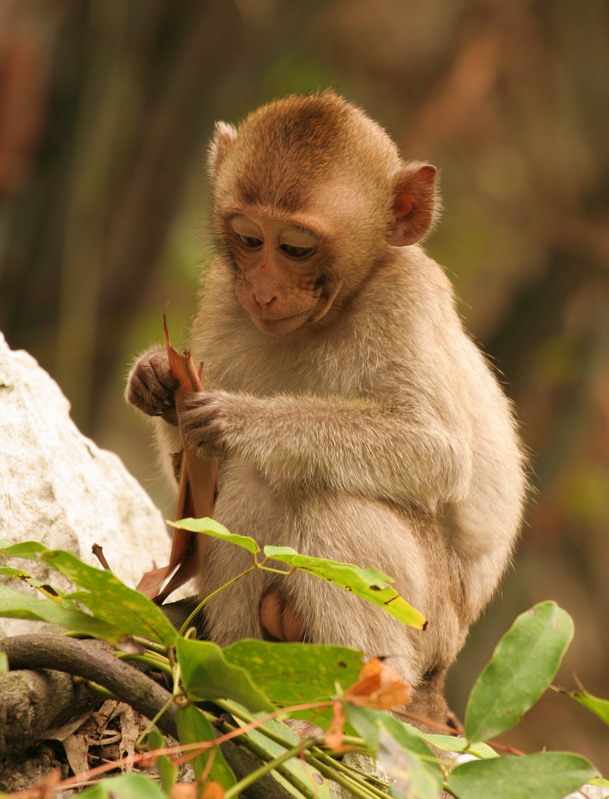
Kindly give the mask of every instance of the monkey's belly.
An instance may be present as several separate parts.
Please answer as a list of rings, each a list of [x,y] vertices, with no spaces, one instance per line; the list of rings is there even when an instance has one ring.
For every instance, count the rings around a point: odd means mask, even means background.
[[[303,628],[301,637],[310,641],[355,647],[371,655],[396,656],[395,665],[413,682],[434,662],[451,662],[463,642],[457,611],[452,607],[447,586],[452,573],[441,537],[422,535],[415,522],[384,504],[359,497],[319,492],[298,499],[275,490],[248,468],[234,462],[224,465],[215,518],[234,533],[253,536],[261,547],[267,544],[289,546],[304,554],[378,568],[396,580],[395,587],[405,599],[420,610],[431,621],[426,632],[413,631],[378,608],[319,578],[300,572],[286,578],[256,570],[235,583],[206,606],[206,617],[212,640],[224,646],[244,637],[266,637],[260,617],[265,598],[278,590],[282,604]],[[252,564],[250,552],[211,538],[200,583],[201,596],[206,596]],[[289,624],[272,625],[273,629],[294,630]]]

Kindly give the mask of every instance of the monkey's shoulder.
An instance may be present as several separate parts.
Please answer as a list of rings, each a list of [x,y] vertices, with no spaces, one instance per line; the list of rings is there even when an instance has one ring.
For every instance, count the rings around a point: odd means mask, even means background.
[[[370,279],[365,290],[358,294],[351,310],[350,331],[359,336],[368,329],[378,345],[384,349],[396,346],[401,350],[406,343],[411,354],[418,340],[424,350],[427,344],[435,346],[442,341],[458,338],[466,335],[457,309],[454,289],[443,268],[418,246],[397,249],[392,258],[387,260]]]

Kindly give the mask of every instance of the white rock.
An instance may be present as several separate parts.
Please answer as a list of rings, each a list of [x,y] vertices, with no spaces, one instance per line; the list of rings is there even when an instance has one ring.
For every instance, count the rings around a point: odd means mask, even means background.
[[[0,333],[0,537],[12,543],[36,539],[49,548],[68,550],[91,565],[100,566],[90,549],[95,542],[100,545],[113,572],[133,588],[144,572],[168,562],[170,543],[163,519],[145,492],[115,454],[102,450],[81,434],[69,416],[69,404],[57,385],[27,352],[12,352]],[[11,563],[62,589],[69,587],[59,574],[42,564],[20,561]],[[40,630],[39,623],[0,618],[0,636]],[[19,588],[14,582],[0,576],[3,583]]]

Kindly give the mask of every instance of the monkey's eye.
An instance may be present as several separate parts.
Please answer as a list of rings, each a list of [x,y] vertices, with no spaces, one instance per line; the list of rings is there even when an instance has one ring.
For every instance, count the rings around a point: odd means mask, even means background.
[[[313,253],[314,247],[300,247],[287,244],[283,243],[285,244],[281,244],[279,248],[289,257],[295,259],[303,259],[307,257]]]
[[[260,239],[250,236],[236,234],[239,240],[246,248],[254,250],[259,248],[262,246],[262,242]]]

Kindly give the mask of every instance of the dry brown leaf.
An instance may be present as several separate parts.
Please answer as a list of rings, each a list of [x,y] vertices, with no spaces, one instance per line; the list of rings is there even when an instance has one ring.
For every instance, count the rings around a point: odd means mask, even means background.
[[[45,738],[56,740],[62,742],[68,737],[78,731],[92,715],[92,710],[87,710],[78,716],[72,719],[60,726],[52,729],[45,733]]]
[[[110,743],[109,736],[105,736],[106,726],[117,713],[117,709],[121,705],[115,700],[106,700],[97,711],[87,711],[77,718],[60,727],[49,732],[48,737],[62,742],[68,763],[74,774],[80,774],[89,770],[89,751],[92,746],[104,746]]]
[[[109,722],[121,712],[120,707],[121,703],[117,700],[111,699],[107,699],[102,704],[92,715],[99,731],[103,732]]]
[[[343,745],[343,736],[345,720],[344,702],[359,706],[380,710],[387,710],[403,704],[407,704],[410,699],[410,689],[403,681],[401,676],[396,670],[379,659],[375,658],[365,663],[361,670],[358,681],[346,690],[342,698],[334,701],[333,706],[333,714],[330,726],[324,737],[325,744],[336,752],[348,751],[351,747]]]
[[[75,775],[87,772],[89,768],[89,761],[88,757],[89,749],[89,740],[87,734],[72,734],[63,741],[64,750],[70,767]]]
[[[169,567],[165,566],[148,571],[144,574],[137,585],[137,590],[150,599],[155,599],[159,592],[161,586],[167,576]]]
[[[324,743],[336,752],[341,751],[343,747],[343,736],[345,720],[345,716],[343,704],[340,700],[333,701],[333,712],[331,724],[324,736]]]
[[[169,565],[165,567],[152,570],[144,574],[136,588],[149,598],[160,604],[175,590],[201,571],[207,540],[204,536],[188,531],[176,529],[173,533]],[[217,494],[217,464],[215,459],[195,457],[185,446],[182,454],[178,495],[175,514],[176,519],[191,517],[201,518],[212,516]],[[172,375],[180,384],[175,392],[175,403],[178,415],[178,425],[185,398],[190,393],[203,391],[202,372],[197,372],[189,352],[179,353],[171,346],[165,316],[164,329],[166,348]],[[171,575],[170,579],[161,591],[161,585]]]
[[[223,787],[219,783],[215,782],[208,782],[205,787],[202,799],[224,799],[225,793]]]
[[[384,710],[407,704],[410,700],[410,689],[403,681],[401,676],[396,670],[379,659],[375,658],[364,664],[360,672],[359,681],[345,691],[344,699],[354,705],[368,707],[375,709]]]
[[[130,705],[125,704],[121,704],[120,725],[121,755],[122,757],[135,755],[135,744],[142,731],[142,716],[136,713]],[[129,772],[133,767],[125,769]]]

